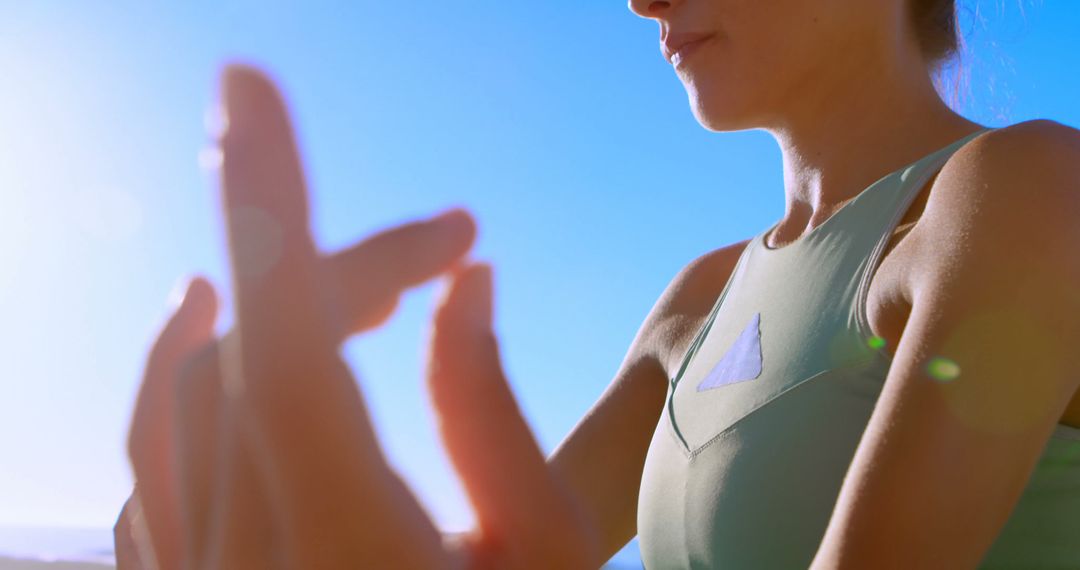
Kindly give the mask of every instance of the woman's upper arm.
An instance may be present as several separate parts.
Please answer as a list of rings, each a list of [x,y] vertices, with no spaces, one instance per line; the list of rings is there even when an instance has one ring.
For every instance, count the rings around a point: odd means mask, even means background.
[[[724,284],[745,243],[741,242],[709,253],[688,264],[670,283],[641,325],[617,372],[602,394],[548,458],[548,462],[576,493],[598,525],[606,556],[613,555],[636,534],[637,497],[645,457],[666,396],[670,364],[681,356]]]
[[[991,133],[958,152],[938,178],[914,237],[925,255],[912,267],[908,284],[913,306],[879,399],[848,472],[813,568],[971,568],[978,564],[1007,521],[1065,407],[1080,384],[1080,357],[1074,346],[1080,337],[1080,255],[1080,132],[1040,120]]]

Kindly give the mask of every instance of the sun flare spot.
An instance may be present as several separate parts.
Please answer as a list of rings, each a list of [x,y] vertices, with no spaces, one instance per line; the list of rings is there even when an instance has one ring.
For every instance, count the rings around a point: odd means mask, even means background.
[[[210,172],[219,170],[223,163],[223,152],[219,146],[208,146],[199,150],[197,159],[200,170]]]
[[[927,374],[936,380],[944,382],[949,382],[955,380],[960,374],[960,366],[953,360],[943,357],[938,356],[931,359],[928,363],[926,368]]]
[[[927,365],[927,373],[937,381],[945,401],[956,418],[972,429],[985,433],[1012,434],[1025,432],[1038,426],[1050,415],[1055,414],[1070,375],[1067,364],[1071,360],[1067,355],[1074,345],[1072,340],[1059,334],[1048,319],[1022,307],[1000,306],[971,313],[951,327],[938,343],[938,354],[945,354],[949,357],[936,356]],[[965,379],[957,382],[962,366]]]
[[[229,125],[228,117],[226,112],[224,106],[219,103],[213,103],[206,108],[203,115],[203,125],[208,135],[216,140],[220,140],[224,135]]]

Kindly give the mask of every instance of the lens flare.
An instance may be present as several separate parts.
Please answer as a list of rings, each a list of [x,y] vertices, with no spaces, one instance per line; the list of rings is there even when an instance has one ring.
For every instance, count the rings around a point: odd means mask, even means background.
[[[208,146],[199,150],[197,159],[200,170],[210,172],[219,170],[223,163],[223,153],[220,147],[216,146]]]
[[[869,338],[867,342],[868,346],[876,350],[884,348],[886,346],[886,342],[884,338],[875,335]]]
[[[1070,356],[1075,350],[1075,339],[1066,335],[1046,313],[1031,309],[1024,300],[1013,305],[1002,304],[970,311],[950,326],[935,343],[937,349],[928,356],[946,355],[952,360],[938,360],[927,367],[932,376],[940,380],[958,375],[962,366],[965,381],[939,382],[940,392],[954,417],[972,430],[1001,435],[1022,433],[1041,428],[1049,415],[1059,408],[1068,381],[1076,373],[1068,367],[1075,360]],[[1061,299],[1054,291],[1056,283],[1069,284],[1067,279],[1051,279],[1052,275],[1034,275],[1017,288],[1016,299],[1030,299],[1049,294]]]
[[[223,137],[229,126],[229,120],[225,108],[222,104],[214,102],[204,110],[203,119],[203,124],[206,131],[213,139],[219,140]]]
[[[927,373],[934,379],[945,382],[949,382],[956,379],[960,373],[960,366],[954,361],[947,358],[938,356],[931,359],[927,365]]]

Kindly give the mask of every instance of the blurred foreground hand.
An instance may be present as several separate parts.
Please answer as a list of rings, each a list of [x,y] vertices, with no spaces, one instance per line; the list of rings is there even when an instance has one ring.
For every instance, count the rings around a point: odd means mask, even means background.
[[[220,180],[231,267],[235,327],[218,340],[213,332],[218,310],[215,290],[205,279],[195,278],[151,347],[129,433],[129,452],[137,484],[115,527],[118,568],[334,569],[339,568],[595,568],[601,565],[595,528],[547,464],[518,408],[502,370],[492,326],[492,281],[490,267],[463,261],[476,233],[472,218],[461,209],[385,231],[333,256],[319,256],[310,233],[306,186],[284,99],[266,74],[247,65],[229,65],[220,76],[227,126],[219,141],[223,156]],[[361,392],[338,350],[347,336],[378,326],[392,313],[401,291],[447,273],[448,288],[435,313],[426,380],[444,443],[474,508],[478,526],[469,533],[444,538],[402,480],[387,463],[378,444]]]

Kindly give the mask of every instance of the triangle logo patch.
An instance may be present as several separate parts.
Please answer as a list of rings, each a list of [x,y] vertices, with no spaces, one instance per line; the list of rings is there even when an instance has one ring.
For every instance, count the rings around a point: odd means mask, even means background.
[[[755,379],[761,374],[762,366],[762,360],[760,338],[760,312],[757,312],[752,318],[726,353],[696,388],[699,392],[731,384]]]

